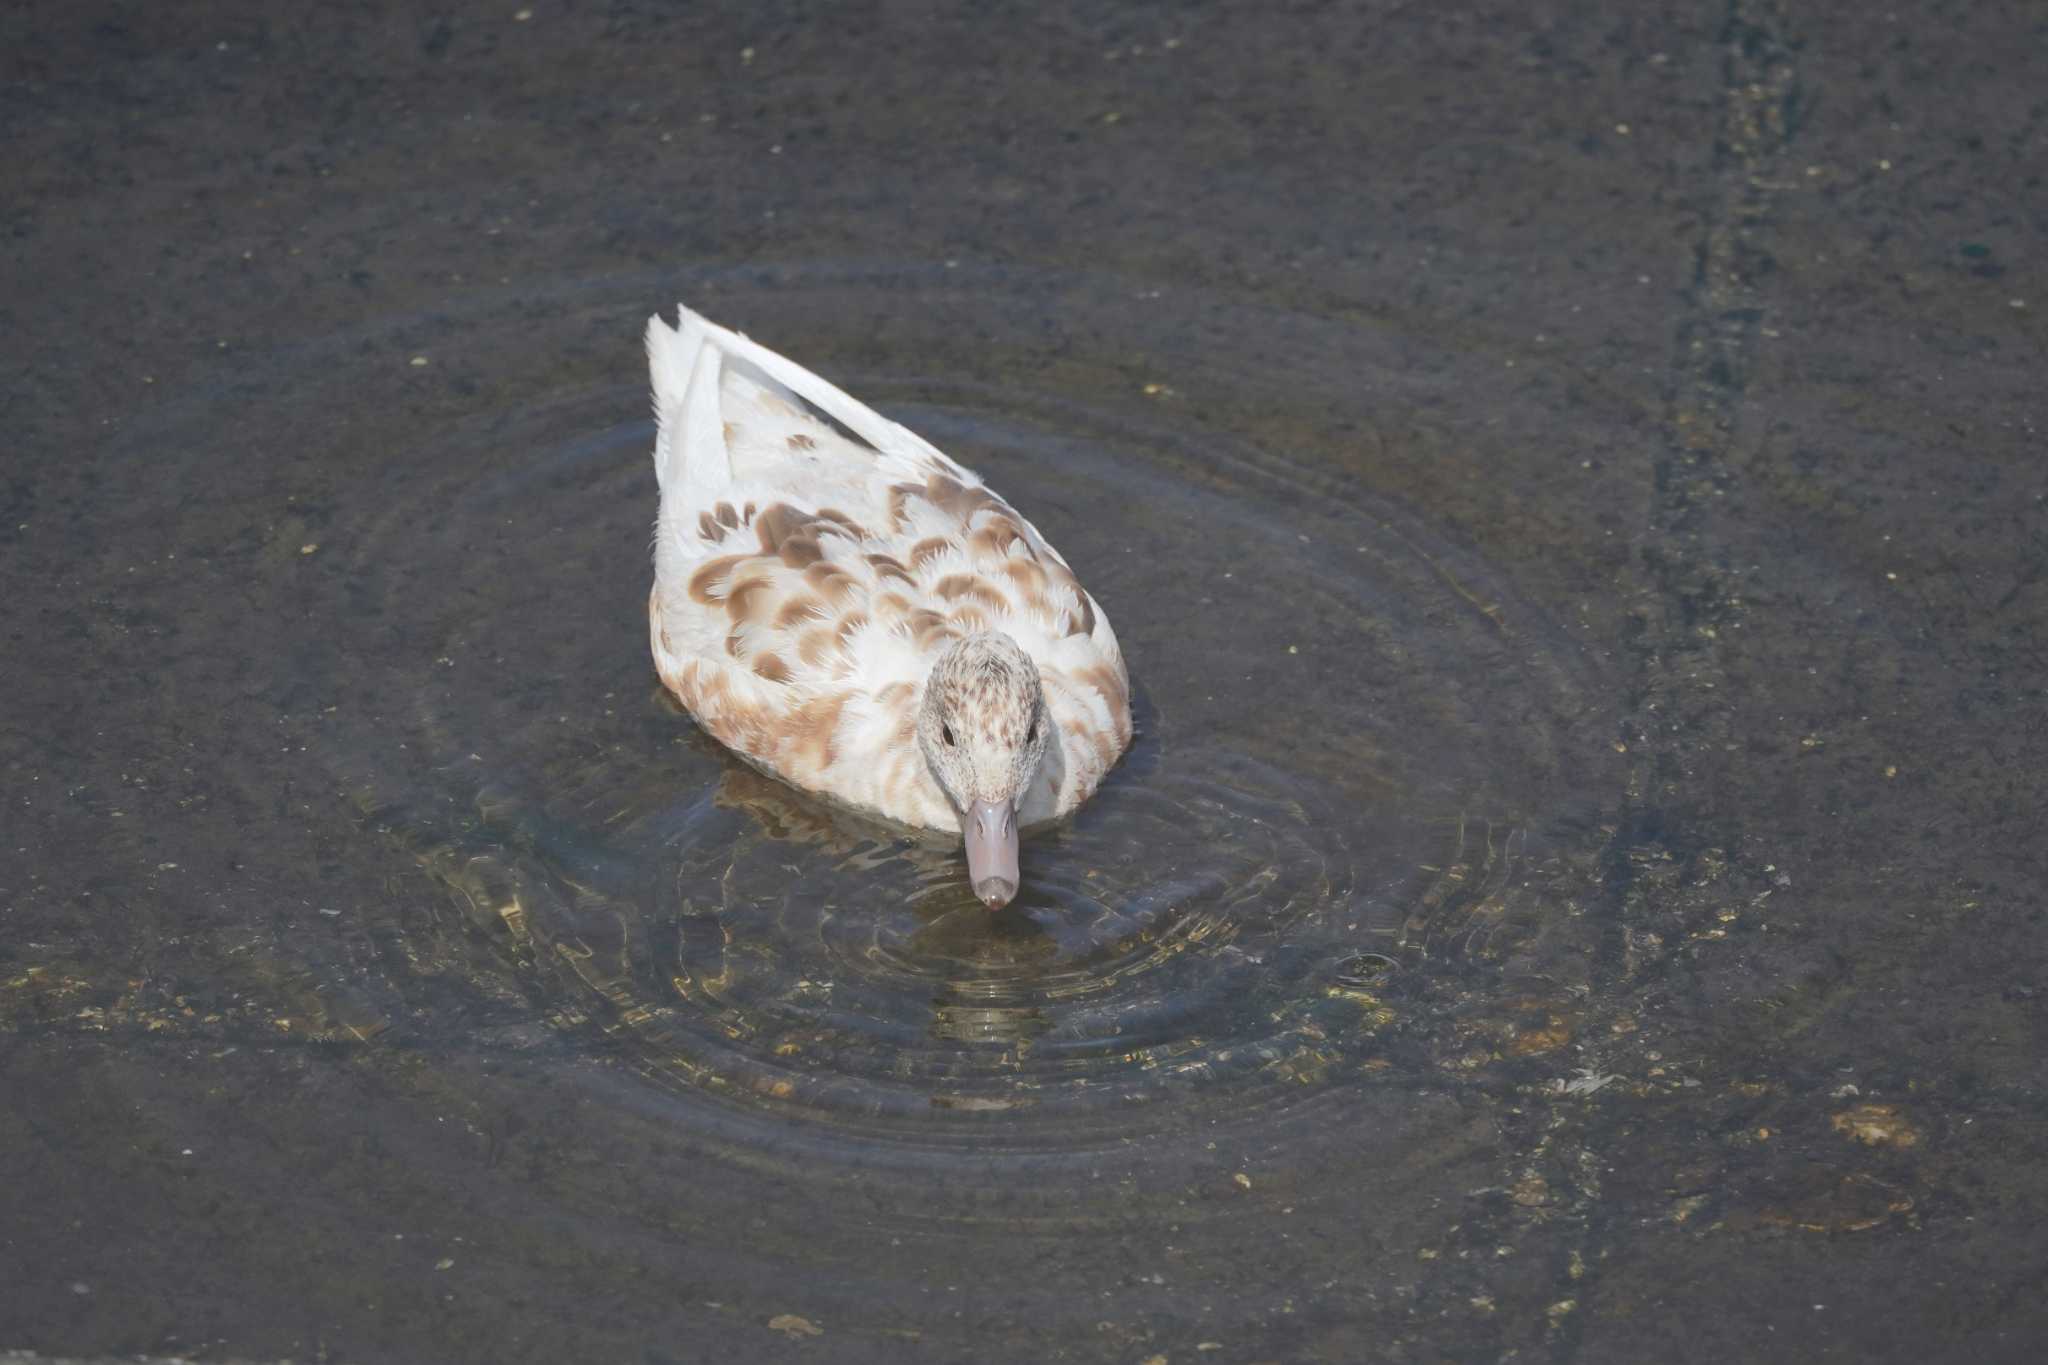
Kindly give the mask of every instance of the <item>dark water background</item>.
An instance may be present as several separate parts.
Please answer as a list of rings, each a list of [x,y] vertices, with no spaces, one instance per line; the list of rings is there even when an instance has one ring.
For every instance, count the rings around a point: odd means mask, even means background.
[[[2041,457],[2048,20],[2024,4],[1880,9],[1732,5],[1055,7],[13,5],[1,17],[6,458],[0,485],[0,1352],[350,1361],[2031,1360],[2048,1330],[2042,991],[2048,470]],[[812,804],[732,763],[659,694],[644,643],[653,486],[640,325],[679,298],[821,370],[978,468],[1061,546],[1118,626],[1138,690],[1139,743],[1094,803],[1025,850],[1026,896],[994,921],[969,899],[954,859]]]

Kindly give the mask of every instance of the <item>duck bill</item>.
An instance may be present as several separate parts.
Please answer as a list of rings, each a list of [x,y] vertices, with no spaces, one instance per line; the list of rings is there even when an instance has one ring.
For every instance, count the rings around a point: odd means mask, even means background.
[[[992,911],[1007,905],[1019,888],[1019,841],[1014,807],[1009,801],[995,802],[977,800],[972,803],[962,823],[970,883],[977,898]]]

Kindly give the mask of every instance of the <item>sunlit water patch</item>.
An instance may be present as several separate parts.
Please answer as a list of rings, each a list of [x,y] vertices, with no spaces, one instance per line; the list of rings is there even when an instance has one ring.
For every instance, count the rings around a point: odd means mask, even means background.
[[[629,347],[616,380],[549,392],[419,436],[401,475],[348,511],[346,599],[330,620],[337,676],[312,740],[373,833],[409,851],[439,892],[360,908],[317,954],[360,1031],[394,1026],[438,1044],[548,1048],[621,1063],[697,1122],[806,1125],[872,1151],[1061,1151],[1249,1123],[1337,1086],[1458,1067],[1474,1035],[1507,1038],[1576,987],[1593,947],[1569,894],[1598,848],[1608,777],[1597,692],[1570,646],[1484,565],[1393,506],[1147,398],[1111,403],[1072,376],[1090,354],[964,363],[962,375],[845,372],[849,386],[977,468],[1061,547],[1118,627],[1138,691],[1138,741],[1097,797],[1064,825],[1026,842],[1020,900],[993,917],[968,894],[956,849],[864,822],[759,776],[701,737],[653,683],[643,631],[653,488],[643,385]],[[827,273],[748,286],[721,280],[692,301],[807,362],[861,350],[819,329],[864,296],[902,329],[935,328],[928,348],[897,334],[878,353],[946,355],[945,331],[976,312],[1031,315],[1030,291]],[[1258,402],[1291,383],[1288,357],[1224,374]],[[1113,368],[1121,341],[1094,334],[1095,363]],[[1087,322],[1143,336],[1108,310]]]

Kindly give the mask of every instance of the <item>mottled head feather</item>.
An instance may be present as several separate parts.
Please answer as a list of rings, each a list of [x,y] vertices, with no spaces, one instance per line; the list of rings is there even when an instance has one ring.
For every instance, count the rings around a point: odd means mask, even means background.
[[[937,659],[928,676],[919,713],[918,738],[933,773],[958,810],[977,800],[1015,802],[1028,787],[1045,753],[1048,729],[1039,672],[1033,662],[1010,637],[999,632],[982,632],[960,639]]]

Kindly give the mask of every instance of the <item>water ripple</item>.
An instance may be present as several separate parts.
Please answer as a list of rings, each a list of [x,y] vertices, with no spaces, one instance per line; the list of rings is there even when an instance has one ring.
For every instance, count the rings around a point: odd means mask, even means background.
[[[348,597],[328,620],[338,696],[314,740],[373,828],[400,842],[441,890],[433,907],[398,897],[343,952],[367,1007],[415,1035],[615,1059],[704,1130],[808,1131],[826,1156],[893,1148],[925,1161],[1085,1151],[1141,1137],[1207,1134],[1387,1073],[1453,1075],[1476,1024],[1458,974],[1478,968],[1560,983],[1589,946],[1569,931],[1559,886],[1582,874],[1604,801],[1599,692],[1582,659],[1483,562],[1362,488],[1250,446],[1139,389],[1106,398],[1091,377],[1122,365],[1115,310],[1093,306],[1085,348],[1020,349],[942,381],[881,371],[848,382],[976,467],[1060,544],[1117,623],[1139,690],[1139,741],[1093,803],[1024,847],[1024,889],[1012,910],[992,917],[968,893],[955,850],[823,806],[748,769],[702,738],[651,682],[641,625],[653,491],[638,375],[557,391],[423,440],[351,534]],[[805,360],[828,361],[845,344],[797,329],[796,320],[845,317],[844,295],[873,285],[829,272],[765,284],[724,281],[705,306]],[[892,315],[943,330],[966,308],[1027,313],[1045,305],[1004,277],[919,290],[896,278]],[[1334,362],[1304,337],[1253,367],[1203,378],[1261,399]]]

